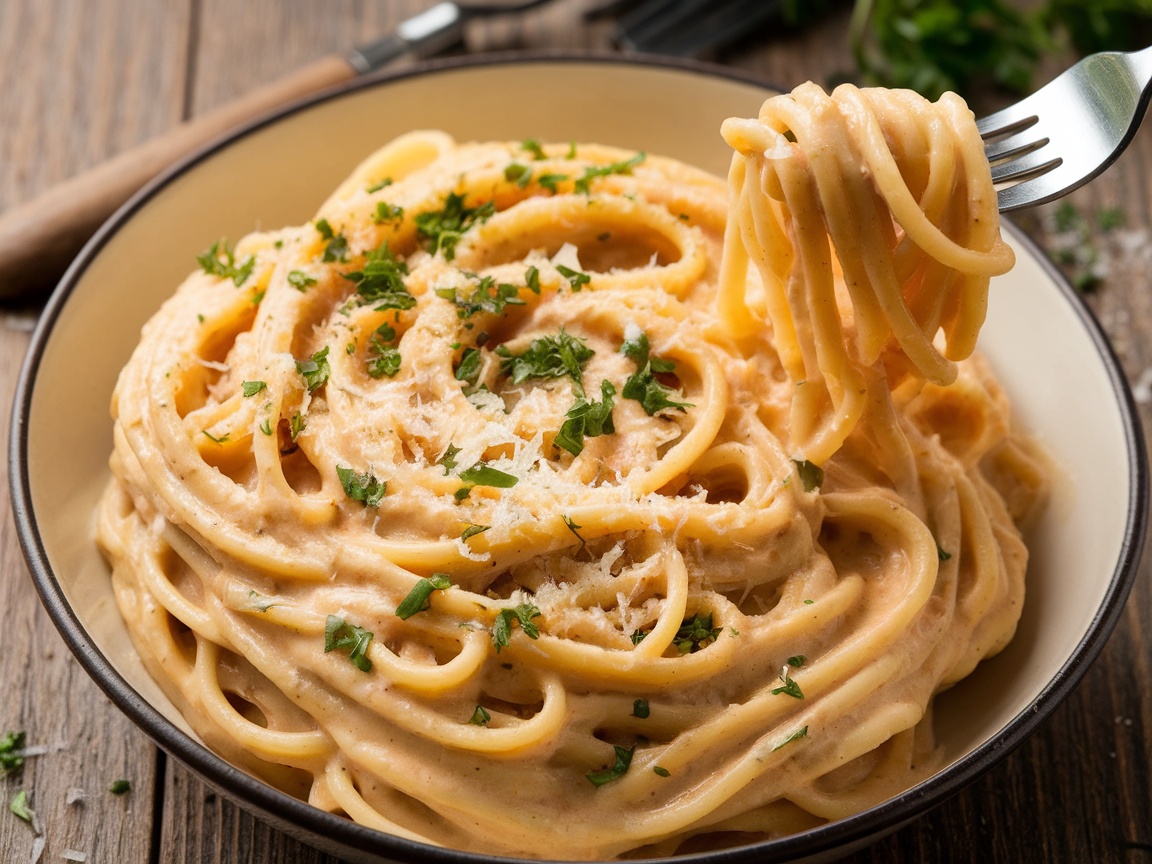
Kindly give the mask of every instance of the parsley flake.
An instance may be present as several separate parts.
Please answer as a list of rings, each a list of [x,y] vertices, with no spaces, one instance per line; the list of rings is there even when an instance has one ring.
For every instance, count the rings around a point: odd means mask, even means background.
[[[556,336],[545,336],[534,339],[522,354],[513,354],[503,345],[495,350],[502,357],[501,372],[509,376],[513,384],[517,385],[529,379],[539,378],[543,379],[569,377],[580,387],[582,379],[583,368],[595,353],[581,338],[572,336],[562,328]]]
[[[711,612],[704,614],[697,613],[691,618],[684,621],[674,637],[673,643],[681,655],[691,653],[702,649],[715,641],[723,629],[722,627],[713,627],[713,617]]]
[[[326,620],[324,653],[328,653],[334,650],[349,651],[349,661],[363,672],[369,672],[372,668],[372,662],[367,655],[368,648],[373,636],[372,632],[350,623],[337,615],[328,615]]]
[[[522,141],[520,145],[521,149],[531,154],[534,160],[538,161],[542,161],[548,158],[539,140],[534,138],[530,138]]]
[[[674,409],[682,411],[694,406],[691,403],[673,401],[670,397],[675,391],[662,383],[656,377],[656,373],[668,373],[674,371],[676,365],[670,361],[651,356],[649,342],[646,334],[640,332],[638,336],[624,342],[619,350],[637,364],[638,370],[626,380],[621,396],[640,402],[648,416],[653,416],[663,410]]]
[[[782,682],[782,686],[774,688],[770,691],[770,695],[775,695],[784,694],[797,699],[803,699],[804,697],[799,685],[790,675],[788,666],[784,666],[779,677]]]
[[[361,269],[342,273],[343,278],[356,283],[359,302],[363,304],[373,303],[377,312],[391,309],[406,310],[416,305],[416,298],[411,295],[402,278],[408,274],[407,265],[393,254],[385,242],[378,248],[368,253]]]
[[[810,492],[822,485],[824,481],[824,472],[821,467],[805,459],[806,460],[792,460],[796,467],[805,492]]]
[[[579,292],[583,286],[589,283],[591,278],[588,274],[578,271],[561,264],[555,266],[557,270],[569,283],[573,292]]]
[[[477,705],[471,717],[468,722],[472,725],[485,726],[490,722],[491,716],[489,712],[481,706]]]
[[[130,782],[126,779],[116,779],[109,785],[108,790],[112,795],[122,795],[131,791],[132,787]]]
[[[322,218],[315,221],[314,226],[327,243],[322,254],[322,261],[327,262],[346,262],[348,254],[348,241],[344,234],[335,232],[327,220]]]
[[[399,349],[390,343],[396,338],[396,333],[393,327],[386,322],[379,326],[369,340],[368,345],[368,351],[372,356],[367,359],[367,371],[371,378],[378,379],[385,376],[392,377],[396,375],[401,367],[402,359]]]
[[[241,385],[241,389],[243,397],[248,398],[256,395],[267,388],[266,382],[259,380],[254,380],[250,381],[243,381]]]
[[[772,748],[772,753],[780,749],[786,745],[802,738],[808,737],[808,726],[806,725],[792,733]]]
[[[237,266],[233,250],[223,238],[212,245],[209,249],[197,256],[196,260],[203,271],[208,274],[222,278],[231,279],[236,287],[240,287],[252,274],[255,263],[255,257],[251,255],[242,263]]]
[[[590,194],[591,182],[596,179],[614,174],[627,175],[632,173],[632,169],[642,163],[646,157],[645,152],[639,152],[628,159],[600,166],[591,166],[586,168],[582,176],[575,181],[575,188],[577,192],[584,194]]]
[[[301,270],[293,270],[288,273],[287,278],[288,283],[299,291],[304,292],[311,286],[316,284],[317,280]]]
[[[644,699],[636,699],[634,701],[632,715],[640,719],[647,719],[650,715],[650,707],[648,701]]]
[[[606,379],[601,382],[602,399],[599,403],[580,398],[567,413],[565,420],[553,441],[556,446],[565,450],[578,457],[583,450],[585,437],[594,437],[615,433],[612,415],[616,387]]]
[[[490,201],[472,208],[465,207],[465,197],[456,193],[450,193],[445,200],[443,207],[439,210],[420,213],[414,219],[418,235],[426,241],[426,248],[431,254],[443,253],[444,258],[449,261],[453,260],[456,247],[463,234],[475,225],[482,223],[495,214],[495,202]]]
[[[19,790],[10,801],[10,811],[16,816],[31,825],[36,826],[36,812],[30,808],[28,801],[28,794],[26,790]]]
[[[404,211],[402,207],[390,204],[384,201],[378,201],[373,217],[374,224],[382,224],[392,222],[398,222],[403,219]]]
[[[586,774],[588,780],[598,787],[610,782],[621,778],[629,769],[636,747],[627,748],[614,744],[615,762],[612,767],[599,771]]]
[[[366,507],[378,507],[386,493],[387,482],[378,479],[369,472],[360,473],[349,467],[337,466],[336,471],[346,495],[351,499],[360,502]]]
[[[513,621],[517,622],[521,630],[530,638],[539,639],[539,629],[532,620],[542,615],[541,611],[534,605],[530,603],[521,603],[516,606],[502,609],[497,615],[492,628],[492,640],[497,652],[510,645],[511,627]]]
[[[504,313],[506,305],[524,305],[525,301],[519,298],[520,287],[507,283],[496,283],[492,275],[480,278],[470,294],[463,295],[453,288],[442,288],[434,290],[436,294],[457,306],[457,314],[460,319],[466,319],[482,312],[499,315]]]
[[[491,526],[478,524],[469,524],[461,533],[460,538],[462,541],[466,541],[472,537],[490,530]]]
[[[307,360],[295,361],[297,371],[304,379],[308,392],[311,393],[318,389],[328,381],[330,374],[330,368],[327,358],[330,347],[326,346],[315,353]]]
[[[433,590],[444,590],[451,586],[450,576],[443,573],[434,573],[429,577],[419,579],[404,599],[397,607],[395,611],[395,615],[405,620],[421,611],[427,610],[430,606],[430,598]]]
[[[462,450],[450,443],[446,449],[444,454],[437,464],[443,466],[445,470],[445,476],[449,475],[450,473],[457,465],[455,458]]]
[[[0,740],[0,777],[19,771],[24,763],[23,751],[26,745],[26,733],[22,731],[8,731]]]

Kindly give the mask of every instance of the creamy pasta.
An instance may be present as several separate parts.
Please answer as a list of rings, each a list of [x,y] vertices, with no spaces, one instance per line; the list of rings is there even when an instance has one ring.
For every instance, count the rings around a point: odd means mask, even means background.
[[[306,224],[216,244],[147,326],[114,392],[115,446],[98,529],[122,613],[144,664],[204,741],[231,761],[313,805],[399,836],[482,853],[589,859],[672,854],[783,836],[855,813],[929,777],[942,763],[931,729],[932,697],[1008,643],[1022,609],[1027,553],[1019,532],[1045,500],[1044,463],[1014,424],[1005,394],[975,348],[990,280],[1014,261],[999,233],[995,195],[971,112],[952,94],[932,104],[910,92],[807,86],[766,101],[758,117],[723,124],[734,157],[727,182],[670,159],[589,143],[459,143],[441,132],[415,132],[391,142],[363,162]]]

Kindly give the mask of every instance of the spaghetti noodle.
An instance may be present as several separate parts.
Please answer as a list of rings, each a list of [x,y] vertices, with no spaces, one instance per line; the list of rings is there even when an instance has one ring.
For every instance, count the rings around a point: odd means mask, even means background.
[[[235,763],[319,807],[402,837],[485,853],[590,859],[667,854],[782,836],[857,812],[908,787],[940,767],[929,718],[932,696],[1007,644],[1022,610],[1026,553],[1019,529],[1044,502],[1043,463],[1014,426],[1006,398],[975,349],[990,277],[1012,266],[999,235],[995,196],[970,112],[954,95],[932,104],[906,92],[804,86],[722,129],[735,154],[728,183],[666,158],[591,144],[459,143],[437,131],[406,134],[368,158],[306,224],[218,245],[149,323],[115,390],[113,479],[102,502],[98,527],[123,615],[144,663],[204,741]]]

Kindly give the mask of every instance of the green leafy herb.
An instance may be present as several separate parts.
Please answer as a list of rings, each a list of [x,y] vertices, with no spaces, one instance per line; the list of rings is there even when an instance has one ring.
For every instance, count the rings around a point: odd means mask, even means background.
[[[599,771],[586,774],[588,780],[598,787],[612,781],[620,779],[629,769],[636,747],[627,748],[614,744],[615,762],[612,767]]]
[[[653,416],[660,411],[672,409],[683,411],[690,407],[694,407],[691,403],[673,401],[670,397],[677,391],[657,380],[656,374],[673,372],[676,366],[673,362],[651,356],[648,337],[642,331],[623,342],[620,350],[637,364],[638,370],[627,379],[622,392],[622,396],[639,402],[649,416]]]
[[[322,218],[315,222],[314,226],[327,243],[322,254],[322,261],[327,262],[347,262],[348,250],[348,242],[343,233],[336,233],[326,219]]]
[[[667,769],[661,766],[657,765],[652,767],[653,772],[658,776],[666,778],[671,776],[671,772]]]
[[[824,481],[824,472],[821,467],[807,460],[793,460],[802,483],[805,492],[810,492],[822,485]]]
[[[566,419],[554,439],[554,444],[575,456],[579,456],[583,449],[585,438],[615,433],[612,415],[616,387],[606,379],[601,382],[602,399],[599,403],[580,398],[567,413]]]
[[[557,194],[558,190],[558,184],[568,179],[568,175],[556,173],[546,173],[536,177],[536,182],[543,188],[547,190],[552,194]]]
[[[36,813],[31,808],[28,802],[28,793],[24,790],[19,790],[10,801],[10,811],[16,816],[26,822],[35,827],[36,823]]]
[[[519,298],[520,287],[507,283],[496,283],[492,276],[485,276],[479,280],[470,294],[465,295],[459,294],[455,288],[441,288],[434,291],[437,295],[453,303],[457,308],[457,314],[460,319],[467,319],[478,313],[503,314],[507,305],[524,305],[525,301]]]
[[[471,717],[468,722],[473,725],[485,726],[491,721],[491,716],[489,712],[481,706],[477,705]]]
[[[460,539],[465,542],[472,537],[490,530],[491,526],[478,524],[470,524],[462,531]]]
[[[304,292],[311,286],[316,284],[317,280],[301,270],[293,270],[288,273],[287,278],[288,283],[299,291]]]
[[[440,210],[420,213],[414,219],[418,235],[426,241],[426,248],[433,254],[442,253],[445,259],[450,261],[454,259],[456,246],[464,233],[475,225],[483,223],[495,213],[495,203],[490,201],[473,208],[465,207],[464,196],[450,192]]]
[[[548,157],[538,139],[530,138],[522,141],[520,145],[521,149],[531,154],[534,160],[539,161],[546,160]]]
[[[806,661],[805,655],[794,655],[786,661],[788,665],[794,668],[801,668]]]
[[[360,473],[349,467],[337,466],[336,471],[346,495],[353,500],[363,503],[365,507],[378,507],[386,493],[386,482],[379,480],[369,472]]]
[[[792,733],[773,747],[772,752],[780,749],[786,745],[802,738],[808,737],[808,727],[806,724],[805,726]]]
[[[524,188],[531,182],[532,172],[529,167],[515,162],[508,165],[504,170],[504,178],[509,182],[515,182],[520,188]]]
[[[303,378],[309,393],[314,392],[326,383],[330,375],[330,367],[327,359],[329,347],[325,347],[313,354],[309,359],[301,361],[295,361],[297,371]]]
[[[588,274],[575,270],[564,265],[555,265],[558,272],[569,281],[571,288],[574,292],[579,292],[583,286],[589,283],[591,278]]]
[[[289,421],[291,440],[295,441],[299,435],[306,427],[306,418],[300,412],[296,412]]]
[[[952,558],[952,554],[946,551],[938,545],[937,546],[938,559],[941,561],[946,561]]]
[[[8,731],[0,740],[0,778],[19,771],[24,763],[23,751],[26,745],[26,733],[22,731]]]
[[[575,190],[582,194],[590,194],[590,187],[593,180],[615,174],[627,175],[632,173],[633,168],[642,163],[646,157],[646,153],[639,152],[628,159],[601,166],[590,166],[586,168],[582,176],[575,181]]]
[[[634,716],[640,719],[647,719],[650,715],[650,707],[648,701],[644,699],[635,699],[633,707],[633,716]]]
[[[534,265],[530,265],[525,272],[525,280],[527,287],[537,295],[541,294],[541,288],[538,268]]]
[[[366,304],[376,304],[374,308],[378,311],[393,309],[403,310],[411,308],[416,305],[416,301],[405,285],[403,279],[408,273],[407,265],[393,254],[385,242],[378,248],[368,253],[360,270],[342,273],[342,277],[356,283],[359,302]]]
[[[219,437],[216,437],[206,430],[202,430],[202,433],[214,443],[221,444],[228,442],[230,438],[229,432]]]
[[[804,696],[797,682],[791,678],[788,666],[783,666],[780,678],[782,682],[782,686],[774,688],[770,691],[771,695],[775,695],[784,694],[797,699],[803,699]]]
[[[678,630],[673,642],[680,654],[688,654],[701,649],[714,642],[722,631],[722,627],[713,627],[713,621],[712,612],[704,614],[697,613],[691,618],[684,621]]]
[[[131,791],[132,787],[130,782],[126,779],[116,779],[109,785],[108,790],[111,794],[118,795],[122,795]]]
[[[259,427],[261,432],[266,435],[271,436],[273,432],[270,418],[266,418]]]
[[[225,239],[221,239],[212,245],[209,249],[197,256],[197,261],[202,270],[208,274],[223,278],[231,279],[236,287],[240,287],[252,274],[255,262],[255,256],[250,256],[242,263],[237,265],[235,259],[234,252]]]
[[[455,378],[467,385],[466,390],[469,390],[475,386],[480,372],[481,356],[480,350],[476,348],[466,348],[462,354],[460,362],[455,371]]]
[[[446,477],[457,465],[455,458],[461,451],[461,449],[451,444],[449,444],[444,454],[439,461],[438,464],[444,467]]]
[[[429,577],[419,579],[409,593],[395,610],[395,614],[402,619],[407,619],[419,612],[430,608],[430,598],[433,590],[444,590],[451,586],[451,581],[449,575],[442,573],[434,573]]]
[[[511,354],[505,346],[498,347],[497,352],[502,358],[501,372],[509,376],[514,385],[536,378],[544,379],[570,377],[579,387],[582,379],[583,368],[594,353],[581,338],[572,336],[562,329],[556,336],[548,336],[535,338],[522,354]]]
[[[376,224],[383,224],[389,222],[397,222],[403,219],[404,211],[402,207],[390,204],[384,201],[379,201],[374,212],[373,219]]]
[[[516,606],[502,609],[497,615],[492,628],[492,640],[497,652],[510,644],[511,628],[512,622],[517,622],[521,630],[530,638],[539,639],[539,629],[532,620],[542,614],[536,606],[530,603],[521,603]]]
[[[461,472],[459,476],[462,481],[472,485],[487,486],[499,488],[510,488],[516,485],[519,479],[514,475],[506,473],[492,467],[482,461]]]
[[[242,395],[246,398],[254,396],[267,388],[266,382],[259,380],[243,381],[241,387]]]
[[[565,525],[568,529],[581,543],[581,548],[584,548],[586,544],[586,540],[579,532],[582,526],[576,523],[568,516],[564,515],[562,518]]]
[[[372,662],[367,655],[368,648],[373,636],[372,632],[350,623],[337,615],[328,615],[326,620],[324,653],[328,653],[334,650],[348,651],[350,662],[363,672],[369,672],[372,668]]]
[[[370,338],[367,346],[370,356],[367,361],[367,371],[372,378],[377,379],[385,376],[392,377],[397,374],[401,366],[402,358],[399,349],[390,343],[395,339],[396,335],[394,328],[386,322],[380,325]]]
[[[365,186],[365,191],[370,194],[379,191],[388,186],[392,185],[393,181],[392,177],[385,177],[379,181],[366,187]]]

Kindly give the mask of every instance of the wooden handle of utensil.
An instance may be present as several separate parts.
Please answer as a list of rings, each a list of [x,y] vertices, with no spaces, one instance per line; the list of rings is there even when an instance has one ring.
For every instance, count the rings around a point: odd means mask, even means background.
[[[120,205],[163,169],[208,142],[260,114],[354,77],[358,73],[343,56],[329,56],[132,148],[99,165],[53,187],[41,195],[0,215],[0,299],[23,298],[53,287],[85,242]]]

